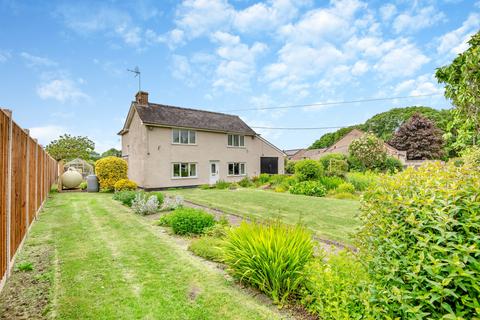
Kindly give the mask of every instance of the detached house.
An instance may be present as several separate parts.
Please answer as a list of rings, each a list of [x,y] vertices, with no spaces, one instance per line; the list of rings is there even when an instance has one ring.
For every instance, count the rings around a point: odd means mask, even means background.
[[[284,153],[259,135],[237,116],[214,112],[150,103],[148,99],[148,93],[140,91],[136,95],[136,100],[132,102],[123,128],[119,133],[122,141],[122,156],[129,164],[128,174],[130,179],[136,181],[141,188],[150,189],[213,184],[220,180],[235,182],[247,176],[256,176],[262,173],[284,173]]]

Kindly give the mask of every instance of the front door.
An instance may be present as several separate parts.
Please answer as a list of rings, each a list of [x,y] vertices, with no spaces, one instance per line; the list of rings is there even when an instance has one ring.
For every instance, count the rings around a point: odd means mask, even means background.
[[[210,161],[210,169],[209,167],[210,176],[209,181],[210,185],[216,184],[216,183],[219,179],[219,162],[217,161]]]

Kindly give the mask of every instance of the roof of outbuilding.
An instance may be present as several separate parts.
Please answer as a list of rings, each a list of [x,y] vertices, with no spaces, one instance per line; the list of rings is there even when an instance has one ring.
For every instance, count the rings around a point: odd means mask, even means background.
[[[177,127],[208,130],[232,133],[237,133],[247,135],[256,135],[256,132],[252,129],[242,120],[238,116],[215,112],[179,107],[160,104],[149,103],[148,105],[140,105],[134,102],[133,104],[142,122],[147,125],[155,125],[173,127]]]

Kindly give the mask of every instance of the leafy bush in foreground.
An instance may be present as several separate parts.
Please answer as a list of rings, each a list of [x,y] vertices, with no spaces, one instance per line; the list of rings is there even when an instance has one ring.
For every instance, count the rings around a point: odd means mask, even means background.
[[[123,191],[115,192],[113,196],[113,199],[119,201],[123,204],[130,207],[132,206],[132,203],[136,196],[138,192],[126,190],[127,191]]]
[[[169,223],[174,233],[182,235],[189,234],[202,234],[207,228],[212,227],[215,223],[214,216],[202,210],[183,207],[185,208],[179,208],[169,214]]]
[[[144,193],[136,193],[135,198],[133,199],[131,207],[134,212],[141,215],[149,215],[158,212],[159,208],[159,203],[157,197],[158,196],[152,195],[153,196],[148,196]]]
[[[134,181],[127,179],[119,179],[114,185],[114,190],[117,191],[131,190],[135,190],[137,189],[137,185]]]
[[[316,180],[323,175],[323,166],[317,161],[309,159],[305,159],[296,162],[295,167],[295,174],[298,180],[301,181]]]
[[[294,185],[289,189],[290,193],[294,194],[298,194],[310,196],[322,197],[326,195],[326,189],[320,182],[316,181],[304,181],[298,183]]]
[[[368,276],[364,267],[355,255],[345,250],[329,255],[328,259],[317,258],[305,266],[306,274],[305,288],[302,291],[301,303],[305,306],[308,311],[324,319],[365,319],[365,316],[370,312],[369,307]]]
[[[227,232],[224,249],[225,255],[225,261],[234,276],[244,282],[249,284],[270,296],[276,303],[284,303],[298,294],[300,288],[303,284],[305,278],[304,273],[304,267],[313,258],[313,244],[310,233],[302,226],[290,226],[275,222],[267,224],[259,224],[242,222],[240,226]]]
[[[430,163],[416,169],[410,168],[394,176],[382,176],[377,187],[369,189],[364,195],[360,217],[362,226],[357,237],[362,259],[366,264],[370,277],[375,283],[371,290],[376,306],[386,318],[417,319],[473,319],[478,316],[480,309],[480,245],[480,173],[467,166],[457,167],[452,163],[445,165],[438,163]]]

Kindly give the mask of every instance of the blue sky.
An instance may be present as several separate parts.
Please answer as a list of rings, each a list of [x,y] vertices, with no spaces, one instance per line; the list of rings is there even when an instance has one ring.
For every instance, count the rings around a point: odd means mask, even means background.
[[[125,69],[139,66],[142,72],[142,89],[148,91],[152,102],[219,111],[243,108],[254,108],[410,95],[441,94],[436,96],[398,100],[275,110],[257,110],[237,112],[249,125],[268,127],[307,127],[344,126],[362,122],[377,113],[399,106],[425,105],[443,109],[450,106],[441,95],[443,91],[432,76],[436,68],[447,63],[465,48],[465,41],[480,28],[480,1],[455,0],[431,1],[366,1],[354,0],[332,1],[284,0],[259,2],[236,0],[145,1],[22,1],[0,0],[0,106],[13,109],[15,120],[45,144],[65,132],[77,135],[87,135],[95,141],[99,152],[119,145],[119,131],[138,86],[136,79]],[[256,130],[280,148],[306,147],[327,130],[300,131]]]

